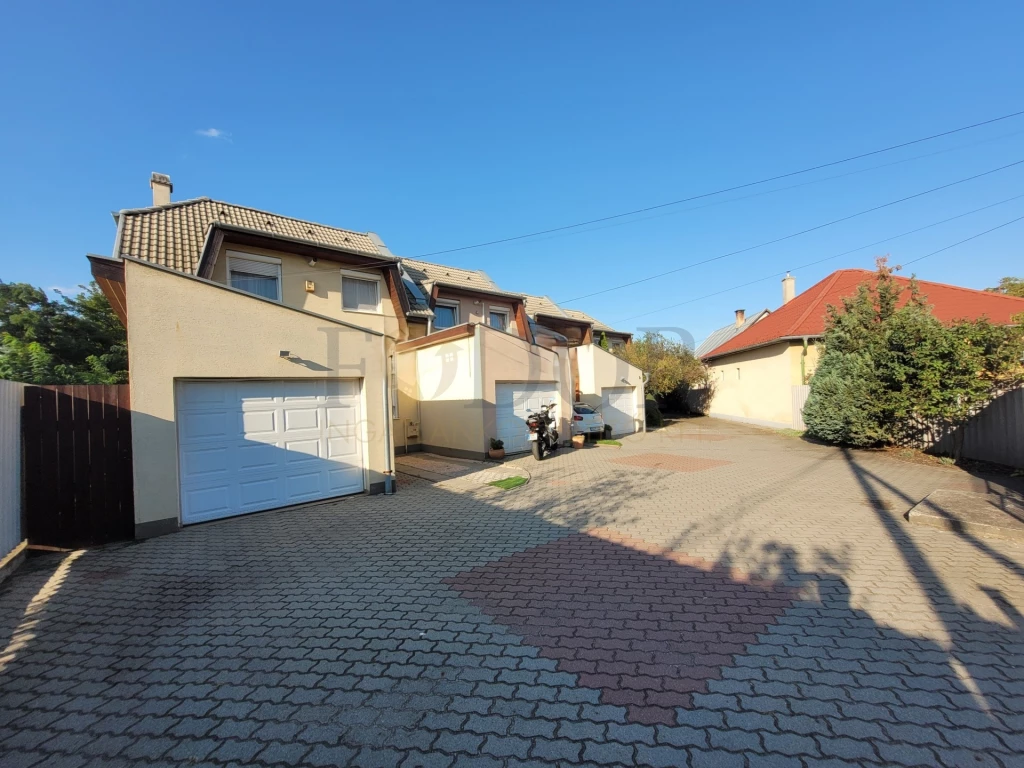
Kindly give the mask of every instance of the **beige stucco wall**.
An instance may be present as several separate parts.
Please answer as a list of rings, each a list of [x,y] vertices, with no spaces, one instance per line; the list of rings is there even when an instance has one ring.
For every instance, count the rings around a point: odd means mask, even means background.
[[[397,357],[399,418],[393,421],[393,433],[395,437],[395,455],[406,453],[411,446],[415,450],[421,442],[421,437],[409,437],[409,426],[413,423],[419,424],[422,420],[419,397],[415,353],[399,353]]]
[[[483,418],[482,389],[480,366],[479,337],[481,331],[478,326],[476,335],[432,345],[400,354],[402,358],[415,357],[416,386],[415,390],[418,394],[422,445],[428,448],[435,447],[479,456],[482,450]]]
[[[315,266],[311,266],[306,258],[288,253],[225,243],[219,251],[211,279],[216,282],[227,285],[228,251],[235,252],[244,257],[246,253],[280,259],[282,278],[282,304],[301,309],[381,332],[393,338],[399,338],[399,321],[380,268],[361,270],[320,258]],[[380,278],[381,314],[345,311],[342,307],[341,278],[341,269],[353,272],[362,272],[369,278]],[[314,282],[314,291],[308,293],[304,287],[307,280]]]
[[[741,420],[768,426],[792,427],[792,387],[800,383],[800,358],[802,343],[784,341],[756,349],[734,353],[714,360],[709,364],[715,384],[715,392],[709,415]]]
[[[175,420],[175,380],[193,378],[363,378],[363,414],[367,423],[369,484],[382,483],[387,465],[385,450],[385,427],[391,416],[385,412],[382,382],[386,372],[383,338],[233,291],[137,262],[127,261],[125,272],[127,293],[129,358],[132,411],[136,524],[179,519],[177,435]],[[288,350],[306,364],[292,362],[279,357],[279,350]]]
[[[556,411],[559,422],[558,429],[561,437],[567,440],[570,436],[568,430],[571,413],[572,394],[569,370],[569,350],[564,347],[547,349],[489,328],[477,328],[482,366],[483,433],[485,450],[487,446],[487,439],[497,435],[496,398],[497,384],[509,382],[558,382],[560,398]]]
[[[448,304],[458,305],[459,309],[458,324],[475,323],[488,326],[489,313],[491,309],[503,311],[508,314],[508,334],[518,336],[518,327],[516,323],[513,303],[496,298],[492,299],[485,299],[463,295],[449,289],[439,288],[438,295],[438,300]]]
[[[634,404],[635,424],[638,431],[642,429],[645,411],[644,402],[644,374],[641,370],[594,344],[579,346],[573,350],[577,357],[579,373],[579,387],[582,401],[594,406],[601,406],[603,402],[603,389],[630,386],[634,387]]]

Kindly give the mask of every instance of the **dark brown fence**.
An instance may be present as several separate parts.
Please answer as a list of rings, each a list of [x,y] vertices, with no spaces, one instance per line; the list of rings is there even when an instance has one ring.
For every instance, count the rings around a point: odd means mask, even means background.
[[[26,535],[30,543],[61,547],[103,543],[134,538],[134,520],[130,407],[128,385],[57,385],[25,387],[22,420],[24,459]]]

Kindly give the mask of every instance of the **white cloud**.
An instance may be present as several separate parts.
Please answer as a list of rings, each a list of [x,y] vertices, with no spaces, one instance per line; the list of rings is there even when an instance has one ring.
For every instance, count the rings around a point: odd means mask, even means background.
[[[230,141],[231,134],[218,128],[207,128],[205,129],[198,129],[195,133],[200,136],[215,139],[221,139]]]

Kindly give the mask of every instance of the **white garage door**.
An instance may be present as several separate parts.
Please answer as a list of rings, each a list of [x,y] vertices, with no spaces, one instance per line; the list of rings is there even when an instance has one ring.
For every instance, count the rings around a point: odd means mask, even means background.
[[[602,414],[606,424],[611,425],[613,434],[618,435],[632,434],[635,430],[634,387],[621,387],[609,388],[602,388]]]
[[[184,525],[364,490],[364,453],[362,443],[359,380],[210,381],[181,383],[178,388],[177,411],[182,518]]]
[[[504,441],[504,446],[507,453],[521,452],[531,450],[528,438],[529,431],[525,421],[527,415],[538,410],[543,405],[559,402],[557,383],[501,383],[496,386],[496,409],[498,438]],[[562,416],[556,408],[555,416]]]

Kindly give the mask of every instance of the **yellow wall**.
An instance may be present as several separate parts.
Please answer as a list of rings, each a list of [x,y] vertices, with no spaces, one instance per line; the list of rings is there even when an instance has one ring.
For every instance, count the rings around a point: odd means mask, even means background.
[[[643,374],[641,370],[594,344],[575,347],[571,352],[577,356],[579,373],[579,387],[582,401],[599,408],[603,403],[603,389],[608,388],[634,386],[634,411],[637,431],[642,430],[645,416]],[[622,380],[627,379],[628,384]]]
[[[458,454],[465,453],[479,457],[486,449],[483,445],[483,405],[481,399],[482,386],[480,373],[479,334],[437,344],[402,353],[401,357],[414,356],[421,425],[421,442],[423,446],[447,449]]]
[[[440,343],[398,354],[402,408],[420,415],[420,442],[424,450],[440,449],[455,455],[481,459],[489,448],[489,438],[497,436],[496,400],[497,384],[509,382],[559,382],[560,396],[556,412],[559,418],[558,432],[567,440],[571,405],[568,352],[565,347],[552,350],[529,344],[525,340],[478,324],[473,336]],[[400,431],[396,439],[398,454],[404,450]]]
[[[380,269],[361,270],[322,259],[315,266],[311,266],[306,258],[287,253],[225,243],[220,250],[211,278],[215,283],[228,284],[227,273],[228,251],[237,253],[241,256],[248,253],[280,259],[282,278],[282,303],[287,306],[305,310],[381,332],[393,338],[399,337],[399,322]],[[380,278],[381,314],[345,311],[342,307],[341,284],[341,269],[354,272],[365,272],[366,276]],[[307,280],[314,282],[314,292],[307,292],[304,287]]]
[[[572,395],[568,351],[565,347],[547,349],[489,328],[478,328],[476,336],[479,340],[482,365],[482,387],[484,448],[488,445],[487,438],[497,436],[496,399],[497,384],[508,382],[559,382],[560,399],[556,410],[560,437],[568,440],[570,436],[568,429],[571,416]]]
[[[136,524],[179,519],[179,512],[174,380],[184,378],[363,378],[363,416],[367,420],[369,484],[382,483],[387,463],[385,451],[385,427],[391,415],[385,413],[382,383],[386,374],[383,337],[312,316],[141,263],[126,261],[129,357],[132,412]],[[303,364],[280,358],[280,350],[287,350],[302,360]]]
[[[800,342],[783,341],[775,344],[751,350],[734,353],[714,360],[709,364],[715,384],[715,392],[709,415],[741,420],[768,426],[791,427],[793,422],[792,401],[792,387],[800,383],[800,358],[803,348]]]

